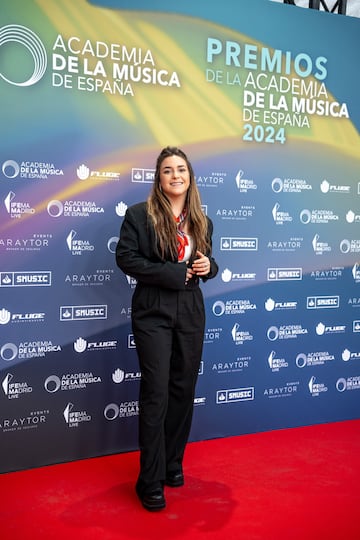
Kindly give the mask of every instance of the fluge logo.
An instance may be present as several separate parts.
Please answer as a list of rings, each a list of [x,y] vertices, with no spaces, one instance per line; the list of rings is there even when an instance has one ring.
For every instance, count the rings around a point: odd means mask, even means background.
[[[0,29],[0,47],[8,43],[14,43],[22,45],[31,55],[33,62],[33,68],[31,76],[25,80],[16,81],[0,72],[0,78],[12,85],[25,87],[34,85],[42,78],[46,70],[47,64],[47,56],[45,48],[39,37],[30,29],[20,25],[13,24],[1,27]]]

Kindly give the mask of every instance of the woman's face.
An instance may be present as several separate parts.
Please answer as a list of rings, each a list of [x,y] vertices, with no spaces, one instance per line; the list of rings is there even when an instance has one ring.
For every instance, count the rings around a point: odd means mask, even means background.
[[[186,161],[179,156],[174,155],[168,157],[163,160],[160,166],[160,186],[164,194],[171,200],[175,200],[181,198],[185,198],[190,185],[190,173]]]

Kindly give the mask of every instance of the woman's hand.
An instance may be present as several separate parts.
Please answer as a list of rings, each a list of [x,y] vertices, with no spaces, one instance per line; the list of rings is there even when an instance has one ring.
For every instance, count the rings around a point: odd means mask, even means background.
[[[192,265],[192,269],[193,273],[199,276],[206,276],[209,274],[210,270],[210,261],[208,257],[199,251],[196,252],[197,257],[194,261]]]

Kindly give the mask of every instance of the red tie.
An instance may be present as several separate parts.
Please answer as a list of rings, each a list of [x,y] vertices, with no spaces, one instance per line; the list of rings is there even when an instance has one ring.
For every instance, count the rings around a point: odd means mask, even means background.
[[[182,229],[182,225],[185,220],[187,213],[186,208],[184,208],[180,215],[177,217],[173,216],[177,224],[177,239],[178,261],[182,261],[184,257],[185,253],[185,247],[189,245],[188,239],[183,230]]]

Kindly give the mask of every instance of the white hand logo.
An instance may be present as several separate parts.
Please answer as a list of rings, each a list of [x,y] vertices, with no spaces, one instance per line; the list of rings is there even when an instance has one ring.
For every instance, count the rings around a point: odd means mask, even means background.
[[[81,353],[85,351],[87,346],[87,341],[85,340],[81,337],[79,337],[74,343],[74,350],[79,353]]]
[[[90,170],[84,163],[77,168],[77,175],[80,180],[85,180],[89,177],[90,173]]]
[[[330,187],[330,185],[328,181],[327,180],[323,180],[323,181],[320,186],[321,192],[323,193],[327,193],[329,191]]]
[[[118,368],[117,368],[113,374],[112,377],[113,382],[117,383],[121,383],[124,379],[125,374],[124,371]]]
[[[222,279],[225,283],[231,281],[232,276],[232,272],[228,269],[225,269],[222,273],[221,278],[222,276]]]
[[[272,311],[275,307],[275,302],[272,298],[268,298],[265,303],[265,309],[268,311]]]
[[[6,324],[10,321],[11,313],[4,308],[3,307],[0,311],[0,324],[6,325],[4,324]]]
[[[116,213],[119,217],[123,217],[124,216],[127,209],[127,205],[123,202],[122,201],[116,205],[115,209]]]
[[[324,324],[320,322],[316,327],[316,331],[317,335],[323,335],[325,331],[325,326]]]

